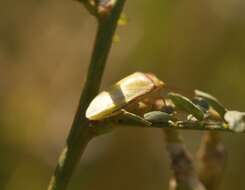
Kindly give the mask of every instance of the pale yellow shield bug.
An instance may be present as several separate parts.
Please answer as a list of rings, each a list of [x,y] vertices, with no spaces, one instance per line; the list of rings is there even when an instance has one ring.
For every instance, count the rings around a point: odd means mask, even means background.
[[[86,111],[86,117],[90,120],[96,120],[96,121],[111,117],[122,113],[124,109],[128,106],[133,103],[141,100],[147,97],[151,94],[163,88],[164,84],[161,80],[158,79],[155,75],[148,73],[136,72],[124,78],[111,87],[109,90],[102,92],[95,97],[91,102]]]

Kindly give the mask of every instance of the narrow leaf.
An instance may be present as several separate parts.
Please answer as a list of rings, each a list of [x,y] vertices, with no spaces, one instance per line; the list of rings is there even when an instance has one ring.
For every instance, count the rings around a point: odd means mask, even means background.
[[[200,108],[203,112],[207,112],[208,111],[210,106],[209,105],[207,101],[202,98],[198,97],[196,97],[191,101]]]
[[[227,110],[219,101],[218,99],[213,96],[205,92],[199,90],[195,90],[195,95],[198,97],[202,98],[207,101],[210,105],[211,106],[212,106],[214,110],[218,112],[223,119],[224,117],[224,116]]]
[[[169,97],[173,102],[176,106],[176,107],[185,111],[191,114],[199,120],[203,120],[204,116],[204,114],[202,110],[189,99],[186,97],[176,93],[169,93],[168,95]]]
[[[120,36],[118,34],[114,34],[113,39],[113,43],[119,43],[120,41]]]
[[[149,112],[145,114],[144,115],[144,119],[153,123],[168,123],[168,120],[169,122],[172,118],[172,116],[165,112],[157,111],[151,111],[153,112]]]
[[[128,24],[128,20],[126,15],[127,14],[123,13],[120,15],[119,21],[118,19],[118,24],[119,26],[123,26]]]

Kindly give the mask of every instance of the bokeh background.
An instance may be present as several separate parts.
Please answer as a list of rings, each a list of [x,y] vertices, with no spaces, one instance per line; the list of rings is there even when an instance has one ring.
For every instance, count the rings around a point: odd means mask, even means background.
[[[70,127],[85,77],[93,44],[96,28],[95,19],[89,15],[82,5],[72,0],[30,0],[22,1],[14,0],[6,1],[0,0],[0,190],[42,190],[46,188]],[[152,72],[177,91],[190,96],[193,89],[197,88],[211,93],[218,97],[229,108],[245,111],[245,90],[244,86],[245,78],[245,2],[241,0],[195,0],[183,1],[161,0],[154,1],[144,0],[127,1],[124,11],[129,21],[126,26],[118,28],[117,32],[120,36],[120,42],[113,45],[103,80],[102,89],[112,84],[121,78],[136,71]],[[162,190],[168,188],[168,179],[171,174],[169,163],[165,150],[164,139],[161,129],[125,129],[121,128],[111,133],[97,138],[91,141],[71,182],[70,189],[97,190]],[[221,189],[225,190],[236,189],[245,189],[244,175],[245,167],[245,136],[237,134],[224,134],[224,143],[229,154],[228,161]],[[183,132],[187,146],[194,154],[198,147],[202,133],[194,131]]]

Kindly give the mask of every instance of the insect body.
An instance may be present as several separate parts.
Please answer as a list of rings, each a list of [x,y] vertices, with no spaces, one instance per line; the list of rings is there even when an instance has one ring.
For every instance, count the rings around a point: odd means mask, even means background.
[[[86,111],[86,117],[90,120],[102,120],[109,117],[122,113],[122,109],[134,102],[141,100],[150,94],[160,89],[164,86],[164,83],[160,80],[154,75],[147,73],[137,72],[124,78],[115,84],[112,88],[107,91],[104,91],[97,95],[92,101]]]

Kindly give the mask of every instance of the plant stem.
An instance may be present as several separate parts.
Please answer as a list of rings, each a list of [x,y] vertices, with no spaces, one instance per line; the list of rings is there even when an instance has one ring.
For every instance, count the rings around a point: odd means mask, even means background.
[[[193,159],[191,155],[187,149],[178,131],[176,130],[165,129],[164,131],[166,144],[166,148],[169,154],[170,160],[171,160],[172,168],[174,174],[172,178],[170,180],[169,186],[169,190],[205,190],[205,188],[198,178],[194,166]]]
[[[219,187],[221,183],[222,176],[224,172],[226,159],[227,155],[226,154],[225,148],[222,142],[221,134],[217,132],[206,132],[203,136],[197,155],[197,158],[199,162],[200,167],[198,168],[198,172],[200,180],[201,180],[208,190],[217,190]]]
[[[127,119],[121,118],[120,121],[114,122],[113,121],[113,125],[120,127],[120,126],[127,127],[142,127],[157,128],[168,129],[179,130],[177,129],[184,130],[190,130],[207,131],[211,131],[230,132],[234,133],[234,131],[225,125],[224,126],[222,122],[211,122],[213,123],[202,121],[183,121],[179,122],[175,125],[171,125],[168,123],[164,122],[160,123],[161,122],[156,123],[152,123],[151,126],[147,125],[143,125],[143,123],[141,122],[134,121]]]
[[[106,62],[110,49],[112,43],[112,39],[116,28],[118,19],[121,13],[125,0],[117,0],[103,19],[98,19],[98,28],[97,32],[96,39],[90,63],[84,88],[81,95],[79,105],[73,121],[66,145],[60,156],[57,166],[48,186],[48,190],[63,190],[67,189],[68,184],[77,164],[87,145],[90,140],[96,135],[96,131],[89,126],[89,121],[85,117],[85,112],[90,102],[94,96],[98,93],[102,78]]]

